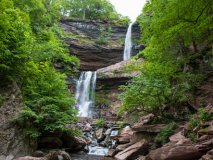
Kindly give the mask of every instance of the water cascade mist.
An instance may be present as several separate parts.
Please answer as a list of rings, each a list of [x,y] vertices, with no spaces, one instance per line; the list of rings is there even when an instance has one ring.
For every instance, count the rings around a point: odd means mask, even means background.
[[[131,47],[132,49],[131,37],[132,27],[133,23],[130,23],[127,31],[125,41],[125,45],[123,57],[123,60],[128,60],[131,56]]]
[[[93,101],[95,89],[96,81],[96,72],[88,71],[86,72],[81,72],[81,74],[79,80],[77,82],[76,88],[76,92],[75,96],[77,101],[76,107],[77,106],[79,110],[79,116],[82,117],[92,117],[90,108],[94,105],[94,101]]]

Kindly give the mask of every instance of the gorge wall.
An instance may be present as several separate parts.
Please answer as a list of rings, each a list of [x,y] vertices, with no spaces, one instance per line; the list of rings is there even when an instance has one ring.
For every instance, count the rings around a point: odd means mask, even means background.
[[[32,154],[35,149],[36,149],[37,145],[35,140],[30,139],[26,136],[24,135],[23,130],[24,129],[20,129],[13,119],[14,119],[14,117],[19,115],[19,113],[18,113],[24,105],[23,102],[20,90],[16,83],[13,83],[9,85],[4,87],[1,87],[0,92],[0,145],[0,159],[3,160],[5,159],[10,160],[19,157]]]
[[[79,71],[94,71],[101,68],[109,66],[122,61],[123,57],[124,41],[128,26],[116,26],[103,21],[87,21],[68,19],[61,19],[59,26],[64,29],[64,33],[68,35],[65,40],[67,45],[68,43],[69,47],[70,54],[75,55],[80,59],[80,66]],[[110,36],[112,37],[108,38],[104,37],[110,42],[110,45],[98,45],[93,42],[97,40],[100,34],[101,27],[105,28],[106,32],[110,26],[112,31],[111,30]],[[140,39],[141,34],[140,33],[140,29],[137,23],[135,23],[132,28],[132,39]],[[143,46],[137,45],[137,43],[133,43],[132,56],[136,55]],[[69,33],[75,34],[77,36],[69,36]]]

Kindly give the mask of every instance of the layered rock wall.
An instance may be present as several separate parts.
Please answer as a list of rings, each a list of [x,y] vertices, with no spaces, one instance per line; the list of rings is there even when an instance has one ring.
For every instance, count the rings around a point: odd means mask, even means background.
[[[0,159],[2,160],[7,159],[5,158],[10,159],[19,157],[32,154],[33,152],[36,148],[36,141],[31,140],[23,134],[23,130],[17,127],[17,126],[14,122],[13,118],[19,115],[18,111],[19,112],[23,106],[24,105],[20,91],[16,83],[12,83],[6,87],[1,87],[0,92],[0,145]]]

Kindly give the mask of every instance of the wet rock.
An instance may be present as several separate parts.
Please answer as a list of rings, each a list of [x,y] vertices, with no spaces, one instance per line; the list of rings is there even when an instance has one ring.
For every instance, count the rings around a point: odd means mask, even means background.
[[[89,152],[89,147],[87,145],[84,147],[84,151]]]
[[[58,153],[57,151],[51,151],[45,156],[46,160],[59,160]]]
[[[68,153],[67,153],[64,151],[58,151],[58,154],[62,156],[63,158],[63,160],[70,160],[71,158]]]
[[[134,144],[122,151],[115,155],[115,158],[122,160],[127,159],[134,159],[138,157],[138,156],[140,152],[140,155],[145,153],[147,150],[147,144],[148,144],[146,140],[144,139]]]
[[[124,144],[125,143],[129,143],[132,135],[133,135],[133,132],[131,128],[126,128],[122,129],[122,130],[120,135],[110,136],[110,138],[118,141],[118,143]]]
[[[44,158],[39,158],[28,156],[24,156],[26,157],[20,157],[16,159],[12,159],[15,160],[47,160]]]
[[[98,142],[102,141],[104,138],[105,137],[104,132],[104,128],[100,128],[101,129],[97,129],[95,132],[95,136],[96,136]]]
[[[117,152],[115,149],[111,149],[108,153],[105,154],[105,157],[113,157]]]
[[[34,152],[32,156],[35,157],[43,157],[44,155],[45,154],[41,151],[38,150]]]
[[[92,128],[89,123],[87,123],[84,128],[83,131],[85,132],[89,132],[93,129]]]
[[[166,126],[165,124],[161,124],[149,125],[145,125],[142,123],[136,123],[133,127],[132,125],[132,129],[133,131],[142,132],[148,132],[159,133],[162,129],[162,128]]]
[[[53,148],[58,148],[62,147],[62,143],[63,144],[61,140],[57,137],[43,137],[39,139],[38,146],[40,148],[50,148],[55,149]]]

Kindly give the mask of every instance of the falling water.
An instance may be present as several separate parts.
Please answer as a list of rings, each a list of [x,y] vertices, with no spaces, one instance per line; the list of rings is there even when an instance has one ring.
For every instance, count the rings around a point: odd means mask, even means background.
[[[92,100],[94,97],[95,88],[96,82],[96,72],[86,71],[88,72],[82,72],[78,81],[77,82],[76,88],[76,92],[75,96],[77,101],[77,106],[79,110],[79,116],[82,117],[92,117],[90,108],[94,105],[94,101]]]
[[[131,40],[131,36],[132,24],[134,23],[130,23],[128,28],[125,40],[125,46],[124,51],[123,60],[128,60],[131,56],[131,51],[132,45]]]

